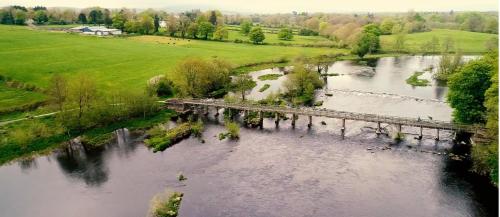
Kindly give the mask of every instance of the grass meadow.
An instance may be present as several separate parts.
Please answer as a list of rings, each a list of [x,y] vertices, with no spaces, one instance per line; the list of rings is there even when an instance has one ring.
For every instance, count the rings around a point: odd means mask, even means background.
[[[486,52],[487,48],[486,43],[493,38],[498,38],[498,35],[494,34],[472,32],[456,30],[440,29],[436,29],[429,32],[426,32],[409,34],[406,36],[405,47],[408,52],[413,53],[420,53],[422,45],[423,44],[429,41],[434,37],[437,37],[441,43],[447,38],[452,38],[454,42],[456,48],[460,50],[465,53],[479,53]],[[396,36],[394,35],[385,35],[381,37],[381,44],[383,52],[390,52],[394,51],[393,47]]]

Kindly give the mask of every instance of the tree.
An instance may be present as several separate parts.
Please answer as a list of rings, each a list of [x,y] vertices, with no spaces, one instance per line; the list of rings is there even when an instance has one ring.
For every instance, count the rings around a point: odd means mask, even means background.
[[[168,17],[167,24],[167,32],[169,32],[170,36],[175,36],[175,35],[179,28],[178,24],[177,19],[175,16],[171,15]]]
[[[46,11],[47,10],[36,10],[34,14],[33,19],[34,20],[36,24],[42,24],[48,22],[48,17]]]
[[[99,9],[94,9],[90,11],[89,16],[89,23],[96,24],[102,24],[103,22],[103,14],[101,10]]]
[[[371,53],[377,52],[380,47],[380,44],[379,37],[371,32],[366,32],[361,34],[361,35],[352,49],[352,53],[357,55],[358,57],[363,58],[366,54]]]
[[[368,24],[363,27],[363,33],[371,33],[377,36],[380,36],[382,33],[378,25],[374,24]]]
[[[227,27],[223,26],[218,26],[214,34],[213,38],[216,40],[222,41],[223,40],[228,39],[229,35],[229,31],[228,31]]]
[[[117,29],[119,29],[123,31],[125,30],[125,24],[128,20],[124,10],[123,9],[121,10],[113,16],[112,21],[112,26]]]
[[[405,49],[406,35],[407,35],[405,31],[403,31],[396,34],[395,43],[394,41],[393,49],[398,52],[403,52]]]
[[[443,53],[447,53],[451,52],[455,49],[454,42],[453,38],[449,37],[446,37],[443,42],[442,45],[442,51]]]
[[[442,54],[437,72],[434,74],[434,78],[439,81],[446,81],[450,78],[449,77],[456,73],[458,71],[459,71],[462,65],[462,54],[461,52],[457,52],[453,55],[452,55],[448,53],[444,53]]]
[[[145,14],[140,18],[139,23],[139,27],[140,25],[139,32],[142,34],[151,34],[154,29],[154,22],[152,17],[148,15]]]
[[[259,27],[255,27],[254,29],[253,27],[249,34],[249,38],[254,44],[258,44],[263,42],[265,40],[265,36],[261,28]]]
[[[495,67],[484,58],[481,59],[470,61],[459,71],[450,77],[448,82],[449,90],[447,99],[453,109],[453,117],[455,122],[467,124],[484,123],[485,121],[485,115],[486,109],[484,105],[485,99],[485,92],[491,84],[491,77]]]
[[[23,10],[15,10],[14,19],[14,24],[19,25],[25,25],[25,24],[27,17],[27,13]]]
[[[103,23],[106,27],[110,27],[113,23],[113,20],[112,20],[110,11],[107,9],[104,10],[103,19]]]
[[[154,18],[154,33],[157,33],[159,31],[160,25],[160,18],[157,13],[156,15],[155,13]]]
[[[216,59],[208,61],[198,58],[188,58],[178,63],[174,71],[174,76],[172,79],[177,93],[182,97],[192,97],[197,98],[209,96],[212,92],[222,89],[228,84],[230,83],[230,77],[231,67],[227,62]]]
[[[214,30],[214,26],[209,22],[204,21],[200,23],[199,22],[198,30],[199,34],[206,40],[213,34]]]
[[[72,103],[77,107],[76,116],[76,129],[81,130],[85,128],[88,123],[88,119],[87,115],[88,113],[96,102],[97,96],[96,88],[94,80],[88,76],[82,74],[72,81],[69,87],[69,96]]]
[[[391,19],[384,19],[380,26],[380,30],[383,35],[390,35],[392,33],[392,29],[393,29],[395,24],[393,20]]]
[[[217,16],[216,11],[210,11],[209,21],[213,26],[217,26],[218,25],[217,22]]]
[[[240,25],[240,30],[243,35],[248,35],[250,32],[252,28],[252,24],[253,25],[250,21],[243,21]]]
[[[323,82],[320,78],[318,73],[312,71],[302,63],[297,63],[294,67],[292,72],[289,76],[285,83],[285,87],[287,91],[286,96],[289,97],[293,104],[298,105],[304,104],[307,105],[311,105],[314,99],[314,90],[323,86]]]
[[[78,22],[82,24],[86,24],[87,22],[87,18],[85,14],[84,13],[80,13],[78,16]]]
[[[192,21],[189,17],[185,15],[181,15],[179,19],[178,20],[178,31],[180,31],[181,35],[179,35],[183,38],[185,38],[188,28]]]
[[[278,36],[278,38],[281,40],[288,40],[288,41],[293,39],[293,31],[289,28],[283,28],[279,31]]]
[[[191,37],[195,39],[197,38],[198,30],[198,24],[195,22],[194,22],[190,24],[187,30],[187,34],[191,36]]]
[[[59,111],[63,113],[64,107],[64,105],[67,99],[68,95],[68,88],[67,79],[63,76],[59,74],[55,74],[51,79],[51,81],[48,89],[48,93],[54,102],[57,106]]]
[[[245,98],[246,92],[254,88],[256,85],[255,80],[254,82],[252,78],[250,75],[246,74],[241,74],[236,77],[233,83],[234,84],[234,88],[236,91],[241,93],[242,100],[245,101]]]

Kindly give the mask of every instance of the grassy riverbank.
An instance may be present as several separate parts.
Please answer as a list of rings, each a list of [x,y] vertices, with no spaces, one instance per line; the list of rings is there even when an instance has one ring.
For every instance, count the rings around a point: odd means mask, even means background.
[[[77,134],[67,135],[58,130],[53,117],[48,117],[39,119],[25,121],[0,127],[0,137],[2,138],[0,141],[0,165],[18,158],[29,157],[34,155],[46,153],[53,149],[61,146],[66,141],[79,135]],[[154,115],[146,118],[135,118],[120,122],[116,122],[103,126],[91,129],[79,134],[88,141],[92,141],[94,145],[102,145],[112,137],[112,132],[121,128],[127,128],[130,130],[137,130],[149,128],[155,125],[169,120],[175,113],[170,110],[162,110]],[[10,133],[19,129],[24,130],[32,126],[33,124],[37,124],[39,126],[43,124],[44,133],[30,141],[26,144],[22,145],[7,141],[7,137]],[[46,129],[56,129],[53,132]]]

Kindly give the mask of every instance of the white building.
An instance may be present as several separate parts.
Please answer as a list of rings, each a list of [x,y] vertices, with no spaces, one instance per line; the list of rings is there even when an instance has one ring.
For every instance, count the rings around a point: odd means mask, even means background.
[[[121,35],[122,33],[122,31],[118,29],[109,29],[103,26],[78,26],[80,27],[75,27],[70,29],[69,31],[72,32],[76,32],[88,35],[108,36],[109,35]]]

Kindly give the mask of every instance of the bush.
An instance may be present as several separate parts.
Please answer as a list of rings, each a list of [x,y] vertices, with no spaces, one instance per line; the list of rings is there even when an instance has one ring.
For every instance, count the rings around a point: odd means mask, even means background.
[[[418,77],[424,73],[422,72],[414,72],[414,74],[407,79],[406,78],[406,83],[411,85],[414,86],[428,86],[430,82],[429,80],[425,79],[419,79]]]
[[[190,136],[192,132],[190,123],[183,123],[183,124],[159,134],[159,135],[152,137],[149,138],[144,141],[147,146],[153,148],[153,152],[162,151],[183,139],[188,137]]]
[[[264,86],[259,89],[259,92],[263,92],[269,88],[271,86],[268,84],[264,84]]]
[[[153,217],[175,217],[177,216],[181,201],[182,201],[183,193],[177,192],[170,193],[166,192],[165,193],[157,195],[151,200],[150,215],[148,216]],[[165,195],[169,195],[168,197]]]
[[[238,124],[234,122],[227,122],[226,121],[225,126],[227,130],[227,136],[231,139],[237,139],[239,138],[239,134],[240,128]]]
[[[191,125],[191,129],[192,133],[195,137],[201,137],[204,127],[203,122],[200,120],[199,119],[196,123],[192,123]]]

